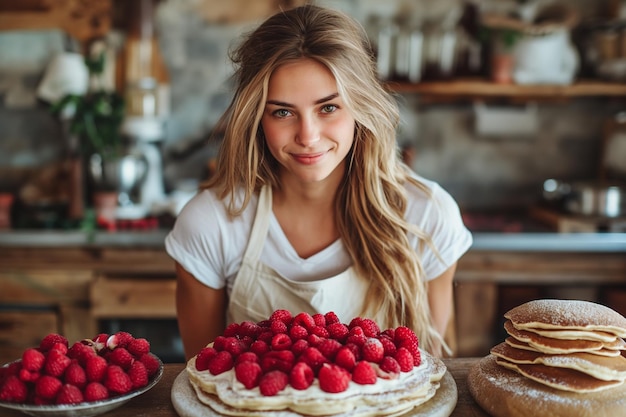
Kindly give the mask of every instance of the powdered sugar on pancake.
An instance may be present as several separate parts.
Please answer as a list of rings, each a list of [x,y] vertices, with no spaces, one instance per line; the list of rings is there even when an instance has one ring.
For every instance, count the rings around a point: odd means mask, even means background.
[[[516,307],[505,313],[504,317],[512,321],[517,329],[537,329],[582,330],[595,330],[610,333],[620,337],[626,337],[626,318],[608,307],[592,302],[576,300],[541,299],[531,301]]]

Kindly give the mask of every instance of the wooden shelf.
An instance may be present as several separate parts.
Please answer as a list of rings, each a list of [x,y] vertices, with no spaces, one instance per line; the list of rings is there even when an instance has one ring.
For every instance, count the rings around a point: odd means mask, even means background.
[[[490,98],[503,97],[527,99],[535,98],[542,99],[562,99],[582,97],[621,97],[626,98],[626,83],[613,83],[594,80],[580,80],[571,85],[532,85],[500,84],[482,79],[455,79],[447,81],[432,81],[419,83],[397,82],[392,81],[388,83],[389,88],[398,93],[406,93],[445,98],[461,97],[470,98]]]

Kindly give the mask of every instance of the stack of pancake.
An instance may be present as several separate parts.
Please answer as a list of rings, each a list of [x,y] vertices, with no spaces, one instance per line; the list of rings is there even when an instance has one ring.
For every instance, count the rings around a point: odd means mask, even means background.
[[[591,302],[575,300],[544,300],[532,301],[511,309],[504,316],[507,320],[504,327],[509,336],[504,341],[491,349],[491,354],[495,356],[497,364],[513,370],[530,379],[557,389],[581,393],[600,391],[622,385],[626,379],[626,357],[621,355],[626,349],[626,344],[623,339],[626,335],[626,318],[608,307]]]

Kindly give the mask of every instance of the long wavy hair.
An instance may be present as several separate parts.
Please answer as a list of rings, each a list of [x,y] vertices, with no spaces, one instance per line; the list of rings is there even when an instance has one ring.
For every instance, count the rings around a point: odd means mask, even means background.
[[[405,325],[415,330],[423,347],[428,350],[434,340],[444,342],[432,325],[420,256],[409,243],[409,235],[414,234],[421,244],[430,244],[430,239],[403,219],[407,204],[406,181],[412,182],[426,192],[425,187],[411,177],[408,168],[401,161],[396,141],[399,113],[397,102],[378,80],[373,52],[366,33],[360,25],[344,13],[312,5],[306,5],[278,13],[267,20],[246,36],[236,49],[231,51],[231,59],[237,68],[234,75],[236,89],[233,100],[220,121],[224,134],[215,173],[203,186],[215,189],[220,198],[225,199],[231,216],[238,216],[248,204],[252,195],[264,185],[280,187],[277,164],[266,145],[260,124],[266,101],[270,76],[278,66],[303,58],[311,58],[325,65],[335,77],[339,93],[355,118],[356,123],[354,144],[348,156],[345,178],[337,192],[335,207],[338,230],[358,273],[372,280],[364,305],[368,311],[378,311],[388,317],[390,326]],[[243,199],[237,199],[234,190],[243,190]]]

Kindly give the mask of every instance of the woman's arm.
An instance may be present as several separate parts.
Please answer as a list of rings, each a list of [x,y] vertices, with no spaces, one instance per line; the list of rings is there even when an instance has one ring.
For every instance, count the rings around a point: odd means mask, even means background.
[[[204,347],[224,331],[226,315],[226,289],[213,289],[203,284],[183,268],[180,264],[176,263],[177,282],[176,295],[176,303],[178,324],[187,360],[194,356]]]
[[[453,279],[457,264],[455,263],[444,272],[436,278],[427,283],[428,298],[431,315],[435,329],[443,338],[452,315],[453,307]],[[436,356],[442,356],[442,347],[437,343],[434,344],[432,353]]]

